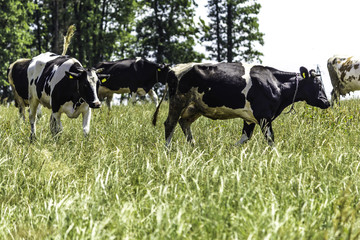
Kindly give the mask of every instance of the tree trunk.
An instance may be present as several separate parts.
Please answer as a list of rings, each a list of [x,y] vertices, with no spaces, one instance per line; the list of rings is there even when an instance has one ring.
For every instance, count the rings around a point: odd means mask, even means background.
[[[77,60],[78,60],[82,63],[84,59],[84,57],[83,46],[81,36],[82,36],[81,19],[81,15],[80,17],[81,11],[81,2],[75,1],[74,2],[74,13],[75,17],[76,33],[76,39],[74,39],[74,49],[77,49]]]
[[[216,48],[217,54],[217,61],[220,62],[222,61],[221,56],[221,41],[220,24],[220,12],[219,1],[217,0],[215,1],[216,15],[216,36],[217,50]]]
[[[59,29],[59,5],[58,0],[54,0],[53,2],[54,6],[53,11],[53,42],[52,51],[57,54],[59,54],[61,53],[59,45],[60,45],[59,36],[60,38]]]
[[[162,26],[159,14],[159,10],[160,6],[159,5],[158,0],[155,0],[154,3],[155,20],[157,35],[158,35],[157,46],[157,50],[155,54],[156,60],[159,63],[163,63],[164,47],[164,39]]]
[[[231,1],[232,0],[228,0],[227,5],[227,62],[232,62],[233,60],[233,39],[232,35],[233,29],[233,5]]]
[[[38,54],[41,54],[42,51],[41,44],[42,41],[41,40],[40,17],[40,11],[38,7],[37,9],[35,11],[35,25],[37,26],[36,33],[36,47]],[[35,4],[38,6],[38,0],[35,0]]]
[[[106,30],[106,24],[107,6],[107,1],[105,0],[103,0],[103,2],[101,16],[100,26],[99,35],[98,43],[102,41],[104,34],[104,33]],[[103,60],[103,56],[101,55],[102,49],[102,47],[100,43],[99,46],[97,48],[97,56],[98,61],[102,61]]]

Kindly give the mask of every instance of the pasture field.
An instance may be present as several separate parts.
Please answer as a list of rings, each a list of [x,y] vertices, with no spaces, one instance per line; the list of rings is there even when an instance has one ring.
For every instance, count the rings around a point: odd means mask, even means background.
[[[333,109],[320,110],[301,103],[295,104],[296,114],[282,114],[273,123],[275,138],[274,148],[268,147],[257,125],[252,139],[245,145],[237,147],[233,144],[241,138],[242,119],[215,121],[202,117],[193,124],[192,128],[196,142],[194,146],[187,143],[181,129],[177,126],[170,149],[165,148],[163,123],[167,114],[167,104],[162,104],[156,128],[151,125],[151,118],[155,108],[154,103],[132,106],[115,106],[109,115],[106,108],[94,110],[89,138],[84,138],[81,126],[81,118],[71,120],[64,115],[62,119],[64,130],[61,136],[55,139],[51,136],[49,128],[49,110],[43,108],[43,115],[37,123],[37,141],[29,143],[30,128],[29,123],[20,121],[16,107],[0,107],[0,239],[358,239],[360,231],[360,111],[360,99],[341,101],[341,106]]]

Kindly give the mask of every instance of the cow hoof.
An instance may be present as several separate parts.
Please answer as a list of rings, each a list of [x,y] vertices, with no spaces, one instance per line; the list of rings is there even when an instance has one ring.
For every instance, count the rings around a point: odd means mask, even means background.
[[[30,134],[30,135],[29,139],[32,144],[35,140],[36,142],[36,136],[34,134]]]
[[[245,144],[247,141],[240,140],[238,141],[234,144],[236,147],[239,147]]]

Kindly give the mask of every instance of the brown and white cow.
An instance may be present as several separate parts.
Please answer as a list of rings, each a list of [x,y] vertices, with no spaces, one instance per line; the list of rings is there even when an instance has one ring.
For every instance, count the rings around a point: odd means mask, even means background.
[[[327,65],[333,88],[331,95],[331,104],[333,105],[334,103],[339,101],[340,96],[344,96],[349,93],[360,89],[360,58],[349,56],[335,56],[328,59]]]

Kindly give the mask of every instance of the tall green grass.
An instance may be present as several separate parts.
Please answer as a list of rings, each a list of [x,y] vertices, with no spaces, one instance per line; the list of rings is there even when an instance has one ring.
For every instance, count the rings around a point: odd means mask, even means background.
[[[106,108],[93,111],[90,134],[89,138],[84,138],[81,127],[81,119],[69,119],[64,115],[62,119],[64,130],[58,139],[52,138],[49,128],[50,111],[46,109],[37,124],[37,141],[29,142],[30,128],[29,123],[20,121],[16,108],[0,106],[0,239],[355,239],[359,237],[360,227],[359,198],[360,174],[360,138],[359,99],[341,102],[341,107],[325,110],[316,109],[301,103],[296,103],[297,114],[280,115],[273,123],[275,138],[274,148],[269,147],[257,126],[251,141],[237,148],[234,143],[239,140],[243,124],[241,119],[218,121],[201,118],[192,125],[193,132],[196,142],[194,146],[187,144],[179,126],[177,126],[170,149],[165,149],[164,128],[161,124],[154,128],[151,124],[151,117],[155,108],[153,104],[114,107],[110,114]],[[167,104],[160,108],[159,123],[165,121],[167,113]]]

